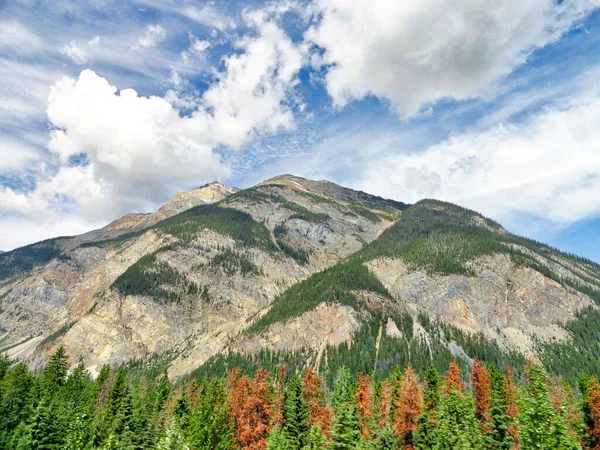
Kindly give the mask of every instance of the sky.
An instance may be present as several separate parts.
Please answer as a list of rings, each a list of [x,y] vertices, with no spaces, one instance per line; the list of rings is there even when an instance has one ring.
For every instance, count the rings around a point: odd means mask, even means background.
[[[406,2],[394,0],[284,0],[280,1],[102,0],[53,2],[46,0],[0,1],[0,250],[8,250],[50,237],[78,234],[104,225],[128,212],[152,212],[176,193],[217,179],[231,186],[248,187],[264,179],[285,173],[332,182],[408,203],[433,197],[472,208],[502,223],[508,230],[600,262],[600,0],[499,0],[492,2],[437,0]]]

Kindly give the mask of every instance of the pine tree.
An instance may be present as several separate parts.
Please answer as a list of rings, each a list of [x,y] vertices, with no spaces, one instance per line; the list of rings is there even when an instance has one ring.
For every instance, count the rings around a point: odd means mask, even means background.
[[[33,377],[24,363],[18,363],[7,370],[1,384],[0,395],[0,450],[8,441],[10,436],[20,423],[25,422],[31,414],[33,410],[34,396],[34,390],[35,386]]]
[[[587,416],[585,422],[585,434],[584,438],[585,448],[591,450],[600,450],[600,384],[595,377],[587,381],[587,379],[583,390],[585,393],[584,402],[586,414]]]
[[[492,441],[491,435],[492,431],[491,402],[491,380],[490,375],[486,367],[476,358],[474,360],[471,378],[474,396],[476,417],[479,422],[482,433],[487,446],[490,446]]]
[[[391,408],[392,396],[392,389],[390,384],[388,380],[383,380],[379,386],[377,398],[377,424],[380,429],[385,428],[389,423],[390,412]]]
[[[418,422],[421,415],[423,404],[423,394],[419,382],[418,377],[411,365],[409,365],[404,372],[402,380],[400,384],[400,393],[397,406],[395,410],[393,427],[400,438],[400,440],[405,449],[410,450],[414,449],[415,438],[418,428]]]
[[[360,428],[361,428],[361,435],[367,440],[370,436],[371,414],[373,406],[372,402],[373,390],[371,378],[367,375],[360,373],[358,379],[358,386],[355,395]]]
[[[511,449],[516,450],[518,449],[520,445],[517,422],[519,412],[518,403],[518,399],[516,389],[514,383],[513,375],[511,367],[507,366],[506,371],[506,375],[504,387],[504,399],[507,406],[506,411],[508,418],[508,426],[507,433],[510,437],[512,441]]]
[[[264,450],[266,446],[266,439],[271,429],[273,410],[270,400],[272,396],[270,385],[268,381],[268,373],[261,369],[257,371],[252,382],[246,375],[241,375],[239,369],[233,369],[228,378],[230,406],[232,416],[235,422],[235,439],[241,447],[248,450]]]
[[[306,371],[302,383],[304,399],[306,403],[308,412],[308,422],[310,427],[319,427],[325,436],[329,436],[332,424],[332,414],[331,410],[327,404],[323,387],[323,381],[310,366]]]
[[[196,450],[227,450],[233,448],[233,428],[232,417],[229,412],[226,395],[222,380],[209,381],[198,387],[193,381],[188,387],[184,396],[189,400],[190,409],[187,428],[185,427],[184,433],[190,446]]]
[[[302,386],[300,377],[294,373],[288,382],[285,401],[285,423],[283,427],[283,431],[288,443],[289,450],[299,450],[304,446],[305,440],[309,427],[307,406],[303,397]]]

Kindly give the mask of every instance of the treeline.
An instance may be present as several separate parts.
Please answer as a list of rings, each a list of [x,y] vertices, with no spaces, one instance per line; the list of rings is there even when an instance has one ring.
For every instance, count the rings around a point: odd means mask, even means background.
[[[461,373],[460,366],[451,360],[443,375],[432,365],[421,378],[410,364],[402,370],[397,366],[386,379],[375,381],[369,375],[361,374],[355,379],[344,365],[337,371],[333,388],[329,388],[313,368],[288,372],[283,365],[277,371],[256,370],[252,376],[234,367],[226,377],[188,381],[173,385],[164,374],[153,379],[135,376],[123,367],[112,369],[105,365],[94,380],[81,364],[69,373],[67,355],[60,347],[41,373],[32,374],[24,363],[12,364],[6,357],[0,358],[0,449],[38,450],[45,449],[298,450],[340,449],[389,450],[570,449],[600,449],[600,385],[594,377],[580,376],[577,391],[558,378],[550,378],[541,366],[529,364],[522,369],[523,379],[517,379],[510,368],[502,371],[492,364],[487,367],[475,359],[470,373]]]

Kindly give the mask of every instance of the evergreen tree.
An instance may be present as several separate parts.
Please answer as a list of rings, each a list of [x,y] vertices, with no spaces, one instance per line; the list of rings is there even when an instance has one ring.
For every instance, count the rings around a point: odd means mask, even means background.
[[[205,382],[200,388],[193,383],[188,386],[185,396],[190,400],[190,408],[188,425],[183,431],[187,441],[194,450],[228,450],[233,448],[233,423],[227,403],[226,395],[222,381],[216,380],[209,382]]]
[[[423,396],[418,377],[410,364],[405,371],[400,386],[400,394],[398,400],[398,404],[395,410],[393,427],[400,438],[400,440],[405,449],[410,450],[414,448],[415,435],[418,429],[418,421],[422,411],[423,401]]]
[[[361,441],[361,436],[360,427],[354,405],[347,403],[340,405],[333,424],[332,433],[332,443],[330,448],[333,450],[348,450],[357,448],[357,444]]]
[[[302,450],[328,450],[329,446],[328,442],[321,428],[317,425],[318,426],[311,426],[305,441],[305,444]]]
[[[336,380],[332,394],[332,399],[331,401],[334,414],[337,415],[342,406],[352,404],[354,403],[353,394],[354,388],[350,371],[345,365],[339,368],[337,375]]]
[[[65,349],[61,345],[51,357],[44,370],[42,376],[42,384],[44,393],[49,399],[59,394],[66,381],[66,378],[68,370],[68,358]]]
[[[489,368],[491,385],[490,390],[490,414],[491,418],[490,427],[490,444],[492,448],[500,450],[512,450],[514,443],[514,439],[509,433],[509,427],[511,422],[511,418],[508,414],[508,406],[507,397],[505,391],[505,386],[506,382],[503,374],[493,363]]]
[[[548,376],[542,367],[532,364],[527,367],[528,384],[520,399],[518,420],[521,449],[533,448],[541,450],[562,449],[574,449],[579,447],[567,434],[564,421],[560,414],[556,414],[555,410],[548,397]]]
[[[308,432],[308,415],[307,406],[304,400],[303,396],[301,380],[298,374],[294,374],[289,380],[287,386],[285,400],[285,423],[283,427],[283,433],[286,438],[288,446],[290,450],[299,450],[304,446],[306,436]]]
[[[306,403],[308,411],[308,418],[309,426],[314,427],[319,427],[325,436],[329,436],[332,424],[332,413],[326,401],[325,394],[323,387],[323,380],[314,371],[310,366],[306,371],[302,383],[304,399]]]
[[[266,450],[287,450],[291,448],[286,435],[283,431],[281,427],[277,424],[271,431],[266,441]]]
[[[31,423],[19,443],[18,450],[50,450],[59,449],[63,443],[61,434],[54,416],[53,411],[47,399],[42,399],[36,410]]]
[[[583,440],[587,449],[594,450],[600,450],[600,383],[594,378],[593,378],[584,382],[582,390],[585,394],[584,399],[584,410],[586,415],[585,420],[585,434]]]
[[[437,426],[437,418],[440,399],[440,392],[441,380],[436,368],[432,365],[428,367],[425,376],[424,403],[423,413],[419,416],[417,431],[415,435],[415,443],[417,448],[425,450],[433,449],[435,444],[435,430]]]
[[[370,438],[371,418],[373,406],[372,402],[373,388],[371,378],[367,375],[359,373],[357,391],[356,389],[355,397],[361,432],[362,436],[366,439]]]
[[[35,382],[33,377],[24,363],[19,363],[7,370],[3,380],[0,384],[0,449],[4,449],[9,448],[8,443],[14,430],[22,423],[27,421],[33,411]]]

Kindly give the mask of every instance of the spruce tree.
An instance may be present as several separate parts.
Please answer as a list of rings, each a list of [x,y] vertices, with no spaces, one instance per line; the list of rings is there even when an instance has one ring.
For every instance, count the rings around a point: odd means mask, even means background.
[[[355,408],[355,406],[348,403],[345,403],[340,406],[334,421],[331,435],[332,437],[332,443],[330,448],[333,450],[348,450],[357,448],[358,443],[361,441],[361,436],[360,427]]]
[[[424,408],[422,413],[418,420],[417,430],[414,441],[417,448],[425,450],[433,449],[435,442],[435,430],[437,426],[437,412],[440,401],[440,392],[441,380],[437,369],[431,364],[426,371],[425,376],[425,387],[423,395]]]
[[[548,397],[548,376],[544,369],[537,365],[531,364],[527,369],[528,385],[520,399],[518,420],[521,448],[533,448],[541,450],[562,449],[566,450],[580,447],[566,434],[567,428],[561,414],[557,414]]]
[[[60,346],[52,356],[44,369],[42,376],[42,385],[44,393],[48,398],[52,398],[60,393],[65,383],[68,370],[68,358],[65,350],[63,346]]]
[[[490,364],[489,370],[491,381],[490,413],[491,417],[491,421],[490,425],[491,429],[490,436],[492,448],[500,450],[511,450],[514,442],[513,438],[508,432],[511,419],[507,412],[508,410],[508,403],[506,400],[505,387],[506,381],[504,375],[494,364]]]
[[[305,441],[305,444],[302,450],[327,450],[329,445],[327,440],[323,433],[322,429],[318,426],[312,426],[309,431]]]
[[[285,423],[283,427],[283,433],[287,441],[288,446],[290,450],[299,450],[304,446],[306,436],[308,432],[308,415],[307,406],[303,398],[302,383],[298,374],[294,374],[289,380],[287,385],[285,399]]]
[[[273,427],[267,439],[266,444],[266,450],[287,450],[291,448],[289,444],[288,439],[280,425]]]

